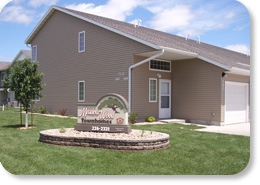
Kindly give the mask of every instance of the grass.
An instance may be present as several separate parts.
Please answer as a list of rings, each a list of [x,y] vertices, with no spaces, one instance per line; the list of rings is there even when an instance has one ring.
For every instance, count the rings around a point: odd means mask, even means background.
[[[49,145],[38,141],[40,130],[59,128],[57,129],[74,127],[76,120],[71,118],[48,117],[41,115],[33,115],[34,122],[33,128],[24,130],[18,129],[21,125],[19,119],[19,109],[10,109],[0,112],[0,161],[5,169],[13,174],[20,175],[230,175],[239,173],[245,169],[250,159],[250,137],[223,134],[200,132],[195,130],[200,127],[192,125],[171,124],[159,125],[141,125],[143,126],[132,125],[133,129],[145,130],[163,132],[170,135],[170,147],[163,150],[130,152],[78,147]]]

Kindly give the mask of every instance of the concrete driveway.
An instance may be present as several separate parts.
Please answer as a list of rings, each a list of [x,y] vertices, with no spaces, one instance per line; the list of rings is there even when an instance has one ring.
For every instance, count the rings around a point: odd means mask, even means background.
[[[211,132],[227,134],[238,135],[246,136],[250,136],[250,123],[236,123],[238,124],[233,124],[222,126],[214,126],[200,125],[206,127],[201,129],[195,129],[198,131]]]

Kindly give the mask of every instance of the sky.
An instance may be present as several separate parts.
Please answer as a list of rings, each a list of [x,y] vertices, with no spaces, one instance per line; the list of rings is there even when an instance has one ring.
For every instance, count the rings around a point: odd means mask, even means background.
[[[189,38],[195,40],[199,37],[202,42],[232,50],[246,54],[250,54],[250,14],[246,7],[240,2],[236,0],[145,0],[13,0],[0,10],[0,61],[4,61],[11,62],[21,49],[30,49],[25,43],[26,39],[52,5],[55,5],[69,8],[118,20],[133,23],[137,20],[141,20],[141,26],[147,27],[185,37],[189,34]],[[5,0],[0,0],[0,4]]]

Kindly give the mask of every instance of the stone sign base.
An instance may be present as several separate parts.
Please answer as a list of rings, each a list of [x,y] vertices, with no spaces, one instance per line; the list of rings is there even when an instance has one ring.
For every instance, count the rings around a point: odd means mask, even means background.
[[[116,124],[118,125],[110,124],[112,125],[106,124],[98,124],[80,123],[76,123],[74,127],[75,130],[80,131],[98,132],[119,133],[125,133],[127,134],[131,132],[131,126],[129,125],[122,125]]]
[[[86,134],[83,132],[77,132],[79,131],[74,132],[74,128],[66,128],[66,133],[60,133],[59,129],[44,130],[40,132],[40,136],[39,141],[45,143],[58,145],[69,146],[89,147],[96,148],[110,149],[114,150],[133,151],[155,150],[160,149],[164,149],[170,146],[169,135],[164,133],[146,131],[142,137],[143,130],[137,130],[133,129],[129,134],[122,133],[113,135],[114,134],[102,133],[96,133]],[[117,136],[120,135],[120,137]]]

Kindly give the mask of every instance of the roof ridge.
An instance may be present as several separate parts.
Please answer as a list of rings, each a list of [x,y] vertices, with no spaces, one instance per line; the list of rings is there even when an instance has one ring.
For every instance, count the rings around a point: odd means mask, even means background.
[[[105,17],[67,8],[53,5],[38,24],[31,34],[27,37],[26,42],[28,44],[38,31],[43,24],[45,23],[55,10],[62,12],[96,25],[104,28],[116,33],[124,36],[141,43],[151,47],[155,49],[159,49],[163,47],[182,51],[187,52],[195,53],[202,58],[216,62],[222,64],[226,66],[235,67],[250,70],[250,67],[245,66],[237,64],[240,63],[250,65],[250,54],[249,56],[245,54],[234,51],[221,47],[207,43],[187,38],[173,34],[150,28],[142,26],[135,26],[134,24]]]
[[[103,19],[104,20],[108,20],[114,22],[116,22],[120,24],[124,24],[128,26],[132,26],[137,29],[143,29],[147,31],[153,32],[157,32],[159,34],[157,35],[162,35],[167,36],[174,37],[177,39],[183,40],[183,42],[187,42],[188,45],[190,42],[194,42],[197,44],[204,45],[205,47],[210,46],[208,47],[213,47],[217,49],[220,49],[227,52],[233,52],[240,55],[247,55],[245,54],[231,50],[218,46],[214,45],[204,42],[200,41],[197,43],[198,41],[193,39],[186,39],[185,37],[174,34],[151,28],[144,26],[139,25],[141,26],[134,27],[134,24],[123,21],[118,20],[102,16],[85,12],[68,8],[57,6],[55,7],[57,7],[73,13],[80,14],[85,14],[85,15],[94,17]],[[106,25],[106,24],[104,25],[109,26],[111,25]],[[117,29],[114,27],[113,27],[113,28]],[[164,46],[167,47],[169,46]],[[90,17],[89,19],[91,19]],[[95,19],[94,21],[96,21]],[[122,31],[121,29],[120,31]],[[133,36],[135,36],[134,34]]]
[[[103,19],[109,20],[115,22],[122,23],[120,24],[125,24],[129,26],[134,26],[134,24],[132,23],[127,22],[118,20],[103,16],[98,15],[85,12],[81,11],[68,8],[57,6],[56,7],[72,12],[76,13],[74,12],[76,12],[80,14],[85,14],[90,16],[97,17]],[[140,25],[135,28],[143,28],[148,30],[155,31],[160,33],[169,35],[178,37],[182,39],[184,38],[184,37],[174,34],[170,33],[155,29],[144,26],[143,26]]]

